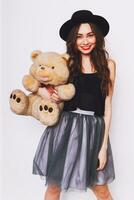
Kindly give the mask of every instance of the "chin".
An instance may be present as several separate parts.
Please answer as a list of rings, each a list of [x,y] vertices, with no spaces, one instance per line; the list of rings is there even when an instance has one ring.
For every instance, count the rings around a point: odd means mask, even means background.
[[[91,53],[90,52],[93,50],[86,51],[80,50],[81,54],[87,55]]]

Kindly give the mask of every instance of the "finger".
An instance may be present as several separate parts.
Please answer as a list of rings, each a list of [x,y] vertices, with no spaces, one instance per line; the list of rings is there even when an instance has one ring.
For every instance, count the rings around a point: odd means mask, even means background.
[[[100,167],[99,167],[95,170],[99,171],[100,169]]]
[[[57,95],[54,91],[51,96],[57,96]]]
[[[61,102],[53,100],[52,101],[52,102],[57,104],[61,103]]]
[[[51,97],[51,98],[57,101],[61,100],[58,98],[60,97],[58,97],[54,95]]]
[[[60,103],[62,101],[60,99],[53,96],[52,98],[51,96],[51,100],[56,103]]]
[[[95,170],[102,170],[104,168],[105,164],[106,163],[100,163],[99,167]]]
[[[105,167],[106,163],[105,161],[102,166],[102,169]]]
[[[53,102],[54,102],[58,101],[54,98],[51,98],[52,103]]]
[[[50,100],[54,103],[57,103],[57,100],[53,99]]]
[[[57,90],[55,89],[54,88],[54,93],[58,94]]]
[[[96,170],[100,170],[102,165],[101,160],[99,160],[99,164]]]
[[[59,99],[55,98],[52,99],[57,102],[59,101]]]

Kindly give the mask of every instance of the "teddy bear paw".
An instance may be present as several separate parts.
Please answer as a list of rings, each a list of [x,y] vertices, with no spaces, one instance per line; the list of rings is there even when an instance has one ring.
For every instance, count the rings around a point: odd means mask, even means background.
[[[22,115],[26,113],[28,106],[29,101],[27,96],[22,91],[17,89],[17,90],[12,91],[11,96],[10,94],[10,99],[9,101],[11,110],[17,114],[21,114],[19,115],[23,114]]]
[[[32,78],[34,77],[30,75],[25,75],[23,78],[22,82],[25,89],[32,92],[37,92],[38,89],[40,84],[39,83],[36,79]]]
[[[44,124],[48,126],[52,126],[52,125],[56,124],[59,118],[60,111],[58,105],[56,103],[46,100],[41,100],[41,101],[38,108],[39,110],[39,115],[40,121]]]

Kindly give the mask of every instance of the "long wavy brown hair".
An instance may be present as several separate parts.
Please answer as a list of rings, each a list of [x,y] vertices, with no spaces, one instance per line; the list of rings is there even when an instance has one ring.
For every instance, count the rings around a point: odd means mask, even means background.
[[[103,95],[108,95],[109,93],[109,87],[113,86],[112,85],[112,82],[110,78],[110,71],[108,67],[108,61],[109,55],[105,48],[105,42],[104,37],[102,33],[95,24],[89,23],[89,24],[91,27],[92,31],[95,35],[96,39],[96,45],[95,47],[90,53],[91,62],[94,67],[95,71],[97,71],[98,76],[101,80],[101,90]],[[72,28],[67,38],[66,45],[67,49],[67,53],[69,54],[68,66],[70,73],[69,81],[72,82],[74,77],[77,76],[78,73],[81,72],[82,59],[80,51],[77,48],[76,42],[77,38],[77,34],[80,26],[82,24],[79,24]]]

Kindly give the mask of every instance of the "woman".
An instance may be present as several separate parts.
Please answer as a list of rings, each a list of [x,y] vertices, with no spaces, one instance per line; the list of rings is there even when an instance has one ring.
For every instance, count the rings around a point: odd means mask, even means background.
[[[45,200],[59,200],[61,190],[73,189],[86,191],[89,187],[93,192],[98,200],[113,200],[108,187],[108,183],[112,182],[115,178],[114,166],[111,147],[109,139],[109,132],[112,110],[112,98],[114,86],[116,65],[114,61],[110,59],[105,49],[105,44],[104,37],[109,33],[109,24],[106,19],[91,12],[87,10],[79,10],[72,15],[71,19],[66,22],[61,26],[59,34],[62,39],[66,41],[67,51],[69,55],[68,65],[70,72],[69,82],[75,83],[76,91],[75,96],[69,101],[65,102],[63,111],[62,111],[59,122],[54,127],[47,127],[42,136],[36,152],[33,164],[33,173],[46,177],[46,183],[48,186],[45,195]],[[61,101],[55,89],[55,92],[52,96],[52,101],[59,103]]]

